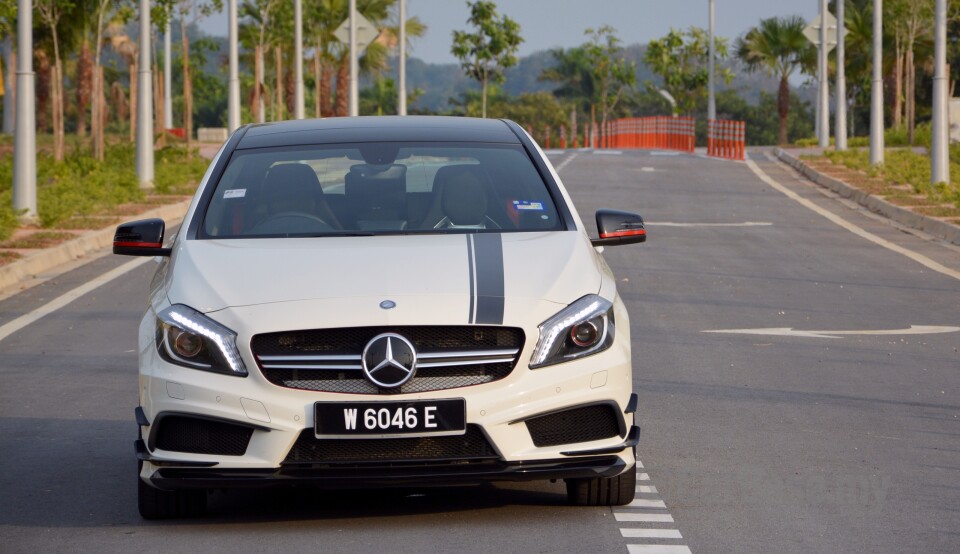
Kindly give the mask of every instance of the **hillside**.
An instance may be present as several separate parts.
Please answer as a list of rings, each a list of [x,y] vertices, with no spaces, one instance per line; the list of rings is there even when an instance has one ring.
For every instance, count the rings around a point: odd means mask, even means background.
[[[455,99],[464,91],[479,88],[479,84],[464,75],[458,64],[428,64],[417,58],[409,58],[407,65],[408,89],[421,88],[424,92],[410,108],[419,110],[442,111],[451,109],[450,100]],[[507,70],[503,89],[512,96],[525,92],[550,91],[556,87],[555,83],[538,80],[538,76],[554,62],[550,51],[540,51],[520,59],[517,65]],[[776,95],[778,87],[777,81],[761,73],[747,73],[735,62],[726,62],[719,65],[733,69],[734,77],[730,84],[718,83],[718,92],[732,88],[751,105],[757,105],[761,91]],[[635,44],[624,48],[626,58],[636,64],[638,86],[642,86],[648,81],[659,81],[643,62],[644,45]],[[813,91],[810,87],[799,87],[790,92],[807,101]],[[396,79],[396,59],[392,59],[387,76]],[[361,78],[361,87],[369,85],[369,78]]]

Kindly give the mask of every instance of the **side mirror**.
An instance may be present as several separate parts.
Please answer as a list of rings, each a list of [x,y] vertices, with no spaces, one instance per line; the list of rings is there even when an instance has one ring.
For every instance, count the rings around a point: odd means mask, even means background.
[[[139,256],[170,256],[171,248],[162,248],[165,229],[165,222],[161,219],[146,219],[123,224],[117,227],[113,243],[113,254]]]
[[[632,213],[605,209],[596,211],[596,221],[600,238],[590,240],[593,246],[610,246],[645,242],[647,237],[643,221],[640,215]]]

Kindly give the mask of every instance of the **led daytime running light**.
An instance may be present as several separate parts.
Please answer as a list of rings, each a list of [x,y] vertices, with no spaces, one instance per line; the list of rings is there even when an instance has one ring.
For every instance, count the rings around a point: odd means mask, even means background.
[[[229,370],[239,375],[246,375],[247,371],[236,347],[236,334],[232,331],[202,314],[182,305],[175,305],[160,313],[160,319],[169,325],[177,327],[185,331],[190,332],[205,338],[216,347],[227,365]]]
[[[566,335],[570,328],[576,325],[604,315],[609,311],[612,306],[611,302],[597,295],[588,295],[578,300],[540,325],[540,338],[531,358],[530,367],[535,368],[554,363],[549,358],[555,347],[558,340],[566,340]],[[607,321],[601,332],[606,334]],[[602,343],[601,339],[598,344]]]

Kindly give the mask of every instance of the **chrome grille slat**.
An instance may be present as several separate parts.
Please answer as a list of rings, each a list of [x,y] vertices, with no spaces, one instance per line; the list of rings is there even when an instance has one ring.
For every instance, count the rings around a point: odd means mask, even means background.
[[[266,362],[269,361],[355,361],[360,362],[362,355],[278,355],[258,356],[258,360]]]
[[[520,351],[517,349],[512,349],[508,350],[484,350],[453,352],[424,352],[417,355],[418,359],[437,359],[460,358],[473,358],[489,356],[495,356],[499,357],[506,356],[514,356]]]
[[[453,361],[442,361],[422,363],[418,361],[416,368],[452,367],[498,363],[511,363],[516,359],[512,357],[507,358],[502,358],[465,360]]]
[[[294,364],[262,364],[262,367],[266,369],[285,369],[308,370],[341,370],[358,371],[362,370],[362,366],[360,364],[350,365],[338,365]]]

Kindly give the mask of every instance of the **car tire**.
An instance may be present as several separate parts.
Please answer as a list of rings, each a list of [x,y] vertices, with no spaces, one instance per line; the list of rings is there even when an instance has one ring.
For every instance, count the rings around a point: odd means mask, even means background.
[[[584,506],[613,506],[626,505],[634,499],[636,490],[636,469],[635,467],[619,475],[607,478],[602,477],[586,479],[565,479],[567,491],[568,501],[571,505]]]
[[[168,491],[155,488],[145,483],[138,475],[138,506],[141,517],[150,520],[188,518],[200,516],[205,512],[207,503],[207,494],[205,490],[182,490]],[[142,461],[138,466],[142,466]]]

